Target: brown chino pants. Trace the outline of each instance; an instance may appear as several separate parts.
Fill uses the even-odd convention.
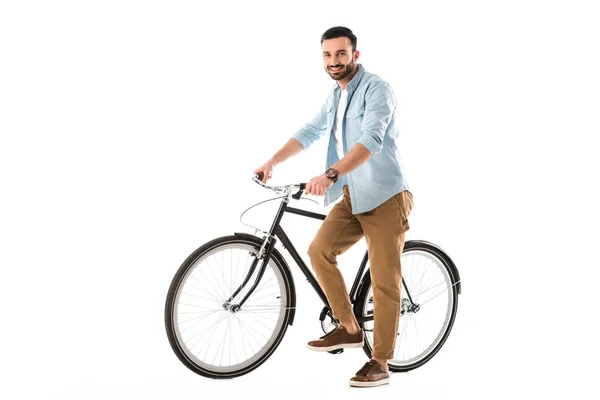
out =
[[[374,311],[374,333],[372,358],[392,360],[396,341],[400,313],[401,269],[400,258],[404,245],[405,233],[409,228],[408,217],[413,205],[412,194],[407,191],[400,192],[373,210],[356,215],[352,214],[348,186],[343,186],[344,198],[335,205],[327,216],[311,244],[308,251],[316,276],[329,302],[335,319],[344,319],[353,312],[345,282],[338,268],[336,257],[347,250],[364,236],[367,243],[373,291]]]

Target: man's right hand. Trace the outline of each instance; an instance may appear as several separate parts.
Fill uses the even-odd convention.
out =
[[[274,166],[272,163],[268,162],[257,168],[254,172],[254,174],[258,174],[262,172],[263,176],[261,180],[264,183],[266,183],[268,179],[272,178],[272,173]]]

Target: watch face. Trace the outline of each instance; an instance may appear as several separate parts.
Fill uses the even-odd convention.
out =
[[[333,179],[337,177],[337,171],[336,171],[333,169],[328,169],[325,174],[328,178]]]

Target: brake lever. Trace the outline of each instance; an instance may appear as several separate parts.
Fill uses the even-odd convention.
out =
[[[296,200],[300,200],[301,195],[302,195],[306,185],[305,183],[301,183],[300,186],[299,191],[293,195],[291,196]]]

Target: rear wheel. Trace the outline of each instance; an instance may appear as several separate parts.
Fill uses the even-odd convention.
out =
[[[408,294],[403,286],[401,290],[401,314],[393,359],[388,361],[389,370],[400,372],[409,371],[426,363],[437,353],[445,342],[452,328],[456,315],[458,303],[457,277],[453,273],[446,255],[434,246],[424,243],[413,243],[407,242],[401,257],[402,274],[408,289]],[[359,317],[374,316],[373,290],[371,283],[370,269],[363,279],[354,308],[355,315]],[[370,359],[373,346],[373,333],[374,321],[360,323],[366,335],[363,349]]]
[[[235,236],[228,236],[213,240],[199,248],[186,259],[177,272],[170,286],[165,307],[165,325],[171,347],[181,362],[194,372],[203,376],[215,378],[231,378],[243,375],[255,369],[268,359],[280,343],[289,325],[293,282],[286,267],[278,254],[274,252],[256,289],[239,310],[235,306],[245,295],[254,282],[262,260],[258,260],[258,266],[243,289],[230,303],[226,302],[248,275],[252,262],[260,250],[260,239]]]

